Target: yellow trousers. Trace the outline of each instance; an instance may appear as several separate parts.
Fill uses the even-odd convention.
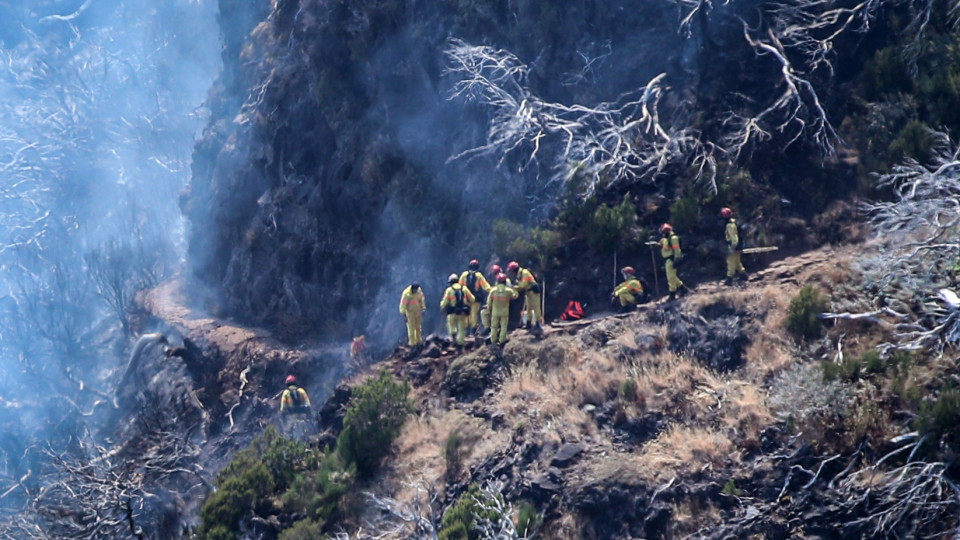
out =
[[[504,312],[491,316],[490,325],[491,331],[490,338],[494,343],[502,344],[506,342],[508,333],[509,311],[504,309]]]
[[[681,287],[683,286],[683,282],[679,279],[673,259],[671,258],[665,260],[665,271],[667,279],[669,292],[673,293]]]
[[[422,343],[422,319],[420,310],[414,310],[411,312],[405,312],[406,323],[408,335],[408,342],[411,347]]]
[[[540,293],[535,293],[531,291],[527,291],[525,294],[525,303],[524,308],[525,312],[524,319],[531,324],[538,325],[542,323]]]
[[[745,269],[742,264],[741,259],[741,251],[735,251],[735,252],[728,254],[726,258],[727,272],[727,278],[733,278],[738,274],[745,273]]]
[[[491,328],[491,320],[490,309],[488,305],[484,305],[480,312],[480,317],[481,323],[484,328]]]
[[[618,296],[621,306],[624,307],[637,304],[637,301],[634,295],[627,291],[622,291]]]
[[[477,301],[470,305],[470,310],[468,322],[469,324],[469,328],[474,329],[477,327],[481,308],[480,302]]]
[[[450,334],[451,338],[455,339],[458,345],[463,345],[465,341],[467,324],[468,322],[469,314],[447,314],[447,320],[448,330]]]

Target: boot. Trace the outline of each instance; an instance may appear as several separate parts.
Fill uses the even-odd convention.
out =
[[[732,286],[733,282],[733,278],[731,277],[727,277],[724,281],[724,285],[728,286]]]
[[[464,350],[464,346],[461,344],[457,344],[456,347],[456,351],[458,355],[462,354]]]
[[[669,302],[675,301],[676,299],[676,293],[675,291],[671,291],[669,294],[668,299]]]

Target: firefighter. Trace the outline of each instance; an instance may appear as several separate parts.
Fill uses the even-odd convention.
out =
[[[672,226],[668,223],[663,223],[659,229],[662,236],[659,242],[661,249],[661,255],[665,262],[665,273],[667,277],[669,294],[669,300],[675,300],[678,289],[682,295],[684,286],[677,273],[677,268],[682,260],[682,254],[679,236],[674,233]]]
[[[454,273],[449,276],[448,281],[449,285],[445,291],[440,304],[441,309],[447,316],[447,323],[451,338],[455,339],[457,351],[462,352],[466,334],[466,329],[471,305],[475,300],[474,295],[465,287],[459,284],[459,276]]]
[[[619,300],[621,313],[631,311],[636,308],[637,304],[644,300],[645,292],[641,282],[635,277],[635,268],[626,265],[621,271],[624,281],[615,288],[613,294],[614,299]]]
[[[479,260],[473,259],[468,263],[468,270],[464,271],[459,278],[459,284],[467,288],[474,295],[475,300],[471,305],[468,321],[468,332],[473,333],[479,333],[478,323],[481,307],[486,301],[486,296],[492,287],[479,269],[480,265]]]
[[[496,285],[490,292],[488,296],[488,308],[490,313],[491,327],[491,333],[490,338],[491,342],[502,346],[507,340],[509,316],[509,310],[511,301],[519,297],[518,292],[513,288],[507,285],[508,279],[507,275],[501,272],[496,275]]]
[[[520,267],[519,263],[515,261],[511,261],[508,265],[508,270],[513,279],[517,292],[524,295],[524,308],[523,327],[535,333],[541,332],[541,328],[542,318],[540,300],[541,287],[537,282],[532,272],[528,269]]]
[[[399,312],[403,315],[406,322],[409,346],[416,348],[422,344],[422,314],[426,308],[424,295],[419,283],[412,283],[402,291],[399,307]]]
[[[741,257],[742,244],[740,240],[738,226],[732,209],[725,207],[720,210],[720,216],[727,221],[725,227],[725,241],[727,246],[726,253],[726,266],[727,270],[725,282],[726,285],[732,285],[734,276],[742,280],[746,278],[746,270],[742,264]]]
[[[488,334],[491,326],[489,303],[489,297],[480,310],[480,319],[483,330],[482,335]],[[499,264],[493,264],[490,268],[490,274],[492,277],[491,281],[495,282],[497,278],[503,271]],[[508,278],[506,283],[508,287],[512,286]]]
[[[292,375],[288,375],[285,380],[286,389],[282,392],[280,409],[281,413],[288,414],[308,414],[311,406],[309,398],[305,390],[296,384],[296,378]]]

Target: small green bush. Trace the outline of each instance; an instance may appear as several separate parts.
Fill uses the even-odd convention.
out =
[[[493,242],[495,251],[506,258],[516,260],[524,264],[536,264],[539,271],[547,270],[553,265],[553,257],[562,240],[562,236],[560,232],[547,228],[538,227],[528,228],[518,223],[509,220],[497,219],[492,223]]]
[[[957,427],[960,423],[960,390],[947,383],[940,391],[935,401],[931,402],[927,401],[922,402],[919,411],[913,421],[913,426],[922,437],[927,437],[931,446],[938,447],[938,442],[943,442],[953,451],[960,450],[960,437],[957,433]]]
[[[289,440],[282,438],[273,426],[269,426],[261,435],[254,439],[247,448],[236,453],[231,461],[217,476],[217,490],[209,495],[202,505],[200,512],[201,524],[197,532],[198,540],[227,540],[235,538],[241,520],[247,515],[270,503],[268,498],[274,494],[276,483],[271,467],[282,479],[293,476],[293,461],[284,465],[282,455],[292,456],[296,451],[287,452],[279,448],[291,449]],[[263,460],[264,455],[271,455],[269,462]]]
[[[809,339],[819,337],[823,331],[823,327],[820,315],[827,310],[827,299],[814,285],[805,285],[790,302],[788,309],[788,316],[786,322],[787,330],[798,339]]]
[[[700,219],[700,203],[693,197],[688,196],[678,199],[670,208],[670,222],[674,228],[679,234],[688,233],[698,228]]]
[[[282,498],[284,508],[292,513],[304,513],[312,521],[321,527],[337,517],[341,500],[354,484],[357,469],[351,464],[347,466],[337,452],[325,451],[314,469],[297,476]]]
[[[489,500],[477,484],[471,484],[468,488],[444,514],[438,536],[438,540],[479,540],[480,536],[475,529],[477,517],[492,521],[501,518],[492,510],[484,510],[479,501]]]
[[[279,540],[319,540],[327,537],[322,532],[323,524],[308,518],[293,523],[293,526],[283,531],[279,536]]]
[[[602,203],[593,213],[590,225],[587,229],[587,244],[593,251],[603,254],[611,253],[621,248],[621,244],[626,240],[637,219],[636,208],[626,193],[620,204],[612,207]]]
[[[528,501],[523,501],[520,505],[517,520],[515,524],[516,530],[518,534],[521,538],[526,538],[530,536],[532,532],[536,529],[540,522],[540,516],[535,506]]]
[[[390,373],[382,369],[378,376],[355,388],[344,419],[343,429],[338,439],[337,450],[346,462],[355,464],[358,474],[363,477],[369,477],[376,469],[381,459],[388,453],[390,446],[399,433],[407,416],[413,412],[413,406],[408,397],[410,386],[408,382],[399,383],[395,381]]]
[[[629,402],[635,402],[637,399],[637,384],[635,380],[631,378],[627,378],[622,381],[619,388],[619,396],[621,400]]]
[[[448,436],[444,446],[444,457],[446,465],[446,469],[448,477],[456,476],[460,470],[462,458],[462,452],[463,440],[458,431],[454,430]]]

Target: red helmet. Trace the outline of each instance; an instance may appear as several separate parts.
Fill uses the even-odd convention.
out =
[[[288,375],[285,380],[285,384],[288,385],[294,384],[296,382],[296,378],[292,375]]]
[[[514,272],[518,271],[520,267],[518,262],[514,261],[512,261],[508,263],[508,271],[513,272]]]
[[[727,207],[725,207],[720,210],[720,216],[723,218],[729,218],[733,216],[733,210]]]
[[[621,272],[624,274],[628,274],[632,275],[635,274],[635,270],[632,266],[627,266],[623,268],[622,267]]]
[[[473,259],[469,261],[468,265],[468,269],[471,270],[475,271],[479,269],[480,268],[480,264],[478,260],[477,259]]]
[[[660,226],[659,231],[663,234],[668,234],[673,231],[673,230],[672,226],[668,223],[664,223]]]
[[[496,282],[499,283],[506,283],[508,278],[507,279],[507,275],[501,272],[499,272],[496,276]]]
[[[493,264],[490,268],[491,273],[495,275],[495,276],[499,274],[503,271],[500,265],[496,264]]]

